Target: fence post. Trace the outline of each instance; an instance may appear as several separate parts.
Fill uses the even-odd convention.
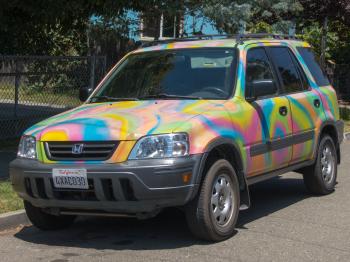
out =
[[[93,89],[94,89],[95,85],[95,67],[96,59],[95,55],[91,55],[93,56],[90,56],[90,81],[89,85],[90,83],[90,88]]]
[[[20,77],[19,64],[19,60],[17,57],[15,64],[15,98],[14,111],[14,115],[17,119],[18,113],[17,115],[18,107],[19,93]]]

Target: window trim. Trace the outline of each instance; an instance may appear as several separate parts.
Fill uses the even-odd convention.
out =
[[[287,94],[299,93],[304,92],[311,91],[311,87],[308,79],[304,71],[300,62],[291,48],[287,48],[290,50],[288,50],[290,54],[292,57],[292,61],[296,67],[299,75],[302,80],[303,80],[302,85],[305,88],[301,91],[293,92]],[[304,82],[308,83],[307,84],[306,89],[304,86]]]
[[[280,82],[276,73],[274,66],[268,53],[265,46],[259,46],[255,47],[252,47],[247,50],[245,55],[246,61],[244,71],[245,82],[244,87],[244,96],[245,100],[249,99],[249,97],[247,97],[247,91],[246,93],[247,87],[247,80],[246,82],[247,76],[246,78],[247,74],[248,56],[248,52],[255,49],[260,49],[264,50],[265,53],[269,62],[270,67],[272,75],[276,85],[277,91],[275,94],[267,96],[263,96],[257,97],[255,101],[273,98],[278,97],[281,95],[281,87]]]

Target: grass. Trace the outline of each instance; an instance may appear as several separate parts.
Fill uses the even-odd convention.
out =
[[[350,132],[350,120],[343,120],[344,122],[344,132]]]
[[[23,203],[22,201],[13,190],[12,187],[11,182],[8,180],[3,180],[5,181],[0,181],[0,213],[4,213],[21,209],[23,209]]]
[[[48,104],[48,105],[52,104],[67,107],[73,107],[77,106],[81,103],[79,99],[78,92],[72,90],[64,92],[59,93],[55,93],[50,90],[45,90],[41,92],[26,92],[24,87],[20,87],[19,96],[19,103],[30,104]],[[14,98],[15,92],[13,86],[0,86],[0,98],[8,100],[14,102]]]
[[[350,132],[350,109],[345,107],[340,107],[340,117],[344,122],[344,132]]]

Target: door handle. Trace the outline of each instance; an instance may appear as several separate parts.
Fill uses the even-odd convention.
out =
[[[285,116],[287,115],[288,111],[287,107],[285,106],[281,106],[279,109],[279,111],[280,115]]]
[[[319,108],[321,103],[319,99],[315,99],[314,102],[314,106],[317,108]]]

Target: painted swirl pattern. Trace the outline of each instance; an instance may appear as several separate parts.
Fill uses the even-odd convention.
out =
[[[311,158],[317,143],[316,139],[256,155],[251,155],[251,149],[254,145],[266,143],[310,130],[318,131],[321,125],[326,119],[335,120],[339,119],[339,113],[335,91],[331,86],[318,87],[303,59],[297,51],[296,46],[309,46],[299,41],[260,40],[258,44],[256,40],[250,40],[238,45],[231,39],[213,40],[181,42],[149,47],[133,51],[135,53],[177,48],[230,47],[239,49],[239,59],[235,89],[233,98],[226,100],[161,100],[131,101],[85,104],[71,110],[52,117],[37,124],[28,129],[24,134],[35,136],[38,142],[37,148],[39,161],[46,163],[54,163],[45,156],[43,142],[51,141],[120,141],[118,148],[106,163],[119,163],[127,160],[129,154],[138,139],[146,135],[179,132],[187,132],[190,140],[190,154],[199,154],[205,152],[209,144],[219,138],[227,138],[235,142],[241,154],[244,172],[249,175],[253,175],[305,159]],[[273,46],[282,45],[289,46],[298,59],[306,74],[310,87],[309,91],[257,101],[254,105],[245,101],[244,94],[245,86],[246,54],[249,49],[258,46]],[[280,117],[277,110],[281,105],[290,104],[291,114],[287,117]],[[319,110],[312,106],[313,100],[319,96],[322,104]],[[73,164],[77,161],[66,161],[65,164],[69,163]]]

